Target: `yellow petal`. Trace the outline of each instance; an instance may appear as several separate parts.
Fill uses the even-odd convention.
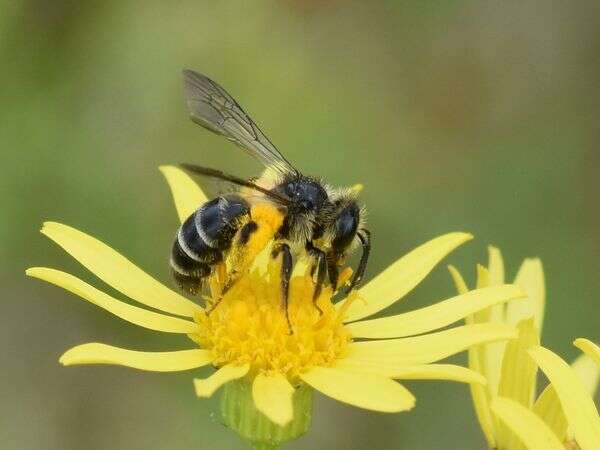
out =
[[[351,372],[364,373],[368,373],[394,379],[429,380],[443,380],[467,383],[473,383],[486,384],[486,379],[480,374],[464,367],[450,364],[432,364],[416,365],[390,364],[383,361],[369,361],[357,360],[350,357],[339,360],[336,364],[335,368]]]
[[[499,419],[503,423],[518,437],[528,450],[564,450],[564,447],[551,430],[541,419],[529,410],[520,404],[512,400],[500,397],[496,397],[492,402],[491,407],[494,413]],[[501,447],[504,448],[512,448],[510,447]]]
[[[158,331],[188,334],[198,332],[198,325],[193,322],[179,318],[166,315],[130,305],[118,300],[99,290],[68,273],[48,268],[29,268],[25,273],[29,276],[37,278],[59,286],[104,309],[122,319],[142,327]]]
[[[600,381],[600,361],[597,362],[593,360],[589,350],[593,351],[592,348],[588,348],[586,353],[580,355],[571,363],[571,367],[582,382],[587,392],[593,397],[596,395]],[[590,346],[596,346],[592,342],[586,339],[579,339],[575,341],[576,346],[583,350],[582,345],[585,349],[587,343],[592,345]],[[567,428],[567,438],[573,441],[573,432],[571,428]]]
[[[531,410],[542,419],[553,432],[559,441],[564,442],[566,438],[568,423],[561,406],[560,401],[552,384],[549,384],[538,397]]]
[[[478,384],[470,384],[470,390],[475,411],[483,433],[490,449],[497,448],[496,444],[495,431],[496,427],[494,419],[491,414],[489,390],[484,385]],[[482,353],[484,346],[470,347],[468,353],[469,368],[476,373],[483,373],[481,362],[483,357]]]
[[[464,279],[458,270],[453,266],[449,264],[448,269],[451,275],[458,293],[463,294],[467,293],[469,289],[468,288],[466,283]]]
[[[600,368],[600,347],[591,341],[587,339],[583,338],[579,338],[574,341],[574,345],[581,350],[590,358],[597,363]]]
[[[504,355],[498,395],[507,398],[514,400],[526,407],[530,407],[535,391],[535,383],[537,371],[537,366],[531,359],[527,351],[531,348],[539,345],[539,336],[534,324],[533,317],[518,324],[519,335],[518,338],[507,343],[506,349]]]
[[[533,411],[539,416],[553,429],[559,440],[563,441],[567,439],[572,439],[572,432],[568,432],[568,423],[561,406],[560,401],[552,384],[550,384],[544,390],[534,404]],[[586,354],[581,354],[571,365],[572,370],[578,375],[585,387],[588,393],[593,397],[597,389],[600,378],[600,366],[595,364]],[[575,340],[576,346],[579,340]]]
[[[505,274],[504,263],[502,255],[499,249],[493,246],[488,246],[488,261],[489,281],[490,285],[500,285],[505,283]]]
[[[582,354],[577,357],[571,365],[571,367],[578,375],[585,387],[587,391],[592,397],[595,396],[600,380],[600,364],[595,361],[587,354]]]
[[[589,450],[596,449],[600,439],[600,417],[592,399],[585,387],[575,372],[559,357],[549,350],[539,346],[530,349],[529,353],[553,385],[560,400],[564,412],[574,436],[582,450]]]
[[[179,218],[182,223],[194,212],[202,205],[208,201],[207,197],[193,179],[182,170],[174,166],[161,166],[159,169],[165,177],[168,183],[172,193]]]
[[[364,302],[356,301],[352,303],[347,312],[346,321],[358,320],[376,313],[389,306],[404,296],[423,280],[440,261],[458,246],[471,239],[472,235],[465,233],[455,232],[438,237],[422,245],[396,261],[363,287],[359,293]],[[341,308],[342,300],[337,306]]]
[[[52,222],[46,222],[40,231],[63,248],[72,256],[102,280],[125,295],[143,304],[169,313],[191,317],[202,310],[200,306],[164,286],[114,250],[96,239],[86,234],[68,226]]]
[[[483,384],[471,383],[470,386],[471,395],[476,415],[487,442],[489,448],[496,448],[495,430],[495,426],[489,405],[489,391]],[[486,356],[486,346],[477,346],[468,348],[468,354],[469,368],[474,372],[480,374],[485,374],[485,368],[483,362]],[[462,294],[467,292],[468,288],[461,274],[453,266],[449,266],[449,270],[454,281],[457,291]],[[487,322],[489,309],[471,314],[465,317],[466,324],[470,325]],[[489,273],[483,266],[477,266],[477,287],[482,288],[489,286]]]
[[[490,281],[490,275],[489,270],[485,267],[479,264],[478,264],[476,268],[477,268],[476,288],[482,288],[491,286],[492,284]]]
[[[537,259],[525,259],[518,272],[514,282],[518,286],[522,287],[527,294],[527,300],[518,302],[508,303],[506,311],[506,323],[515,325],[522,320],[530,317],[534,318],[536,328],[541,335],[545,303],[545,285],[543,269],[541,261]]]
[[[483,369],[483,373],[488,380],[488,390],[495,395],[498,391],[499,382],[502,364],[502,359],[506,343],[504,342],[496,342],[488,345],[481,351]],[[478,265],[478,274],[477,287],[491,286],[503,284],[505,279],[504,270],[504,264],[501,252],[496,248],[491,245],[488,249],[489,258],[488,269]],[[505,323],[505,318],[506,304],[498,304],[479,312],[473,315],[476,323],[481,323],[488,322],[501,324]]]
[[[241,378],[247,374],[249,370],[249,364],[240,365],[227,364],[218,369],[218,370],[208,377],[204,379],[194,379],[195,391],[198,396],[207,398],[211,396],[222,386],[227,382]]]
[[[480,289],[492,286],[489,281],[490,277],[488,269],[483,266],[479,264],[476,266],[477,272],[476,289]],[[486,323],[490,321],[490,315],[493,308],[491,307],[473,314],[472,316],[474,323]],[[498,305],[495,307],[501,309],[506,307],[503,305]]]
[[[487,442],[489,448],[496,448],[495,431],[495,426],[489,405],[489,392],[486,386],[479,384],[473,383],[469,386],[476,415]],[[480,374],[485,377],[485,368],[483,362],[486,355],[486,346],[476,346],[468,348],[468,356],[469,368],[473,371]],[[488,309],[465,316],[466,325],[470,325],[487,322],[489,309]],[[462,276],[454,267],[450,266],[449,269],[458,292],[463,293],[467,292],[468,288]],[[481,289],[489,286],[489,273],[487,269],[479,265],[477,267],[477,287]]]
[[[532,318],[520,322],[518,326],[519,334],[518,338],[507,343],[503,358],[502,369],[498,390],[498,395],[515,401],[525,407],[530,408],[535,393],[537,366],[529,356],[527,352],[530,348],[539,345],[539,337]],[[515,442],[515,437],[509,428],[500,425],[497,431],[498,441],[507,448],[519,448],[518,442]]]
[[[475,290],[466,293],[446,300],[433,305],[403,314],[376,319],[360,321],[347,325],[347,329],[351,332],[353,337],[370,338],[387,338],[408,336],[420,334],[447,326],[471,314],[496,304],[523,297],[522,290],[512,285],[504,285]]]
[[[513,339],[518,335],[515,328],[499,324],[476,324],[463,326],[421,336],[405,338],[351,343],[349,347],[349,357],[371,361],[385,361],[396,364],[405,364],[410,365],[431,363],[465,350],[471,346],[501,340]]]
[[[212,362],[211,351],[198,349],[166,352],[153,352],[135,351],[98,343],[88,343],[71,348],[60,357],[59,362],[65,366],[87,364],[109,364],[125,366],[142,370],[162,372],[181,371],[188,370],[204,366]]]
[[[252,392],[253,398],[256,408],[264,414],[273,422],[283,427],[293,419],[293,400],[294,389],[286,378],[282,374],[278,373],[271,375],[266,375],[261,373],[256,376],[252,386]]]
[[[412,409],[415,403],[415,398],[408,390],[398,383],[388,378],[372,374],[356,373],[333,368],[315,367],[300,375],[301,379],[315,389],[332,398],[361,408],[383,412],[398,412]]]

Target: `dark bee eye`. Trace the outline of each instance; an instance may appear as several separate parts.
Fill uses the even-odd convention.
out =
[[[286,193],[291,196],[297,194],[294,183],[291,182],[286,185]]]

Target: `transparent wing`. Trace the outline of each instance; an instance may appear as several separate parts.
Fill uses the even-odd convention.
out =
[[[183,70],[185,96],[191,119],[196,123],[215,133],[223,136],[235,143],[256,158],[267,167],[274,169],[283,174],[298,172],[275,147],[260,129],[235,100],[218,84],[202,74],[189,70]]]
[[[209,200],[228,194],[237,193],[241,190],[239,186],[221,179],[211,177],[197,176],[193,177]]]
[[[257,185],[253,179],[248,180],[229,174],[223,172],[219,170],[191,164],[183,164],[179,165],[184,169],[194,175],[198,180],[200,186],[209,199],[230,193],[234,193],[240,195],[249,200],[274,202],[281,206],[287,207],[290,203],[290,199],[261,186]]]

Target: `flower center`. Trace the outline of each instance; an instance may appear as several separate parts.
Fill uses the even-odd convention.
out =
[[[309,274],[292,277],[289,291],[288,312],[292,330],[290,330],[281,298],[279,264],[273,261],[263,275],[258,269],[249,272],[236,281],[210,313],[201,313],[195,319],[199,326],[199,333],[189,336],[202,347],[213,352],[215,365],[220,366],[228,363],[241,364],[249,363],[254,372],[280,372],[292,380],[299,374],[314,366],[327,366],[343,355],[351,338],[342,323],[341,311],[333,307],[331,299],[333,293],[331,287],[324,287],[316,302],[321,311],[313,303],[314,282]]]

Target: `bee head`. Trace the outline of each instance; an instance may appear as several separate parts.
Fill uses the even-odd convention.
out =
[[[290,199],[299,212],[315,212],[321,209],[327,198],[327,193],[321,184],[315,180],[307,177],[301,177],[287,182],[283,186],[285,193]]]

